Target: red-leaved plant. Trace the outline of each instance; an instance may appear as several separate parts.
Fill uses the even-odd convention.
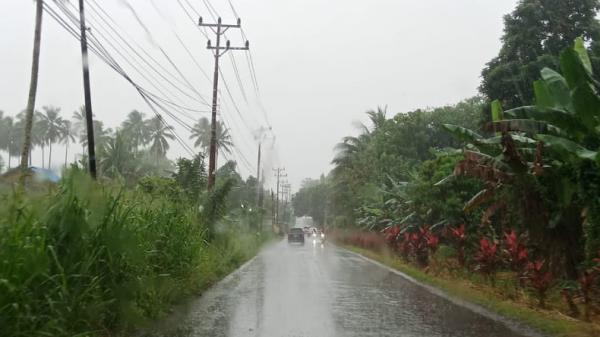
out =
[[[401,232],[401,228],[398,226],[389,226],[383,230],[385,240],[390,246],[394,247],[396,243],[398,237]]]
[[[591,295],[592,295],[593,288],[596,282],[597,275],[594,270],[585,270],[582,274],[578,279],[578,281],[585,308],[584,316],[586,321],[590,321],[592,301]]]
[[[538,303],[541,308],[545,308],[545,302],[547,291],[551,288],[553,281],[553,277],[551,273],[545,269],[545,262],[541,260],[536,261],[528,263],[526,269],[526,278],[530,286],[534,290],[536,295],[538,298]]]
[[[592,295],[594,291],[600,277],[600,250],[596,253],[598,257],[593,259],[594,266],[587,270],[584,270],[578,281],[581,294],[585,307],[585,320],[589,322],[591,318],[592,306]]]
[[[409,250],[412,255],[419,266],[424,267],[428,266],[429,260],[429,254],[430,252],[434,253],[437,249],[439,245],[439,239],[437,235],[433,234],[430,230],[429,226],[421,226],[418,230],[414,232],[409,234],[406,238],[408,239]]]
[[[427,245],[431,253],[435,253],[437,250],[439,246],[439,237],[436,235],[431,233],[427,233],[429,234],[425,237],[427,242]]]
[[[497,244],[491,242],[486,238],[484,237],[480,239],[480,243],[479,248],[475,256],[475,260],[477,264],[475,268],[483,274],[491,281],[493,286],[495,283],[495,274],[499,264],[498,250]]]
[[[403,234],[403,238],[399,244],[398,242],[398,251],[400,255],[404,260],[408,261],[410,254],[411,247],[410,242],[410,234],[406,232]]]
[[[449,230],[451,240],[455,243],[455,247],[457,251],[457,259],[461,267],[464,267],[466,263],[466,259],[465,250],[467,239],[465,225],[461,224],[458,228],[450,228],[450,232]]]
[[[523,285],[523,275],[528,262],[529,262],[529,256],[528,251],[524,244],[522,243],[517,234],[513,229],[509,231],[504,233],[505,242],[504,243],[504,251],[507,258],[508,265],[510,266],[511,270],[517,274],[518,284]]]

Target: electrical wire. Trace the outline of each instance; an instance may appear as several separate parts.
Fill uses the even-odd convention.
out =
[[[172,77],[174,80],[179,81],[178,78],[167,70],[143,48],[132,39],[136,45],[136,49],[117,31],[118,25],[115,21],[108,22],[104,16],[112,20],[108,14],[93,0],[94,5],[90,3],[89,7],[93,13],[90,13],[90,22],[94,24],[93,36],[97,36],[103,39],[142,77],[149,81],[152,86],[164,96],[169,96],[164,94],[163,90],[167,91],[171,96],[175,96],[171,90],[165,87],[163,83],[167,83],[185,96],[195,101],[203,104],[209,106],[204,98],[202,102],[181,89],[181,85],[177,85],[164,75],[163,71]],[[58,7],[64,12],[71,15],[71,20],[78,25],[80,20],[77,17],[73,18],[73,14],[67,9],[60,6],[65,6],[61,2],[54,0]],[[160,71],[141,54],[138,50],[142,52],[162,70]],[[136,55],[143,62],[141,66],[137,61]],[[202,96],[192,86],[191,88],[196,94]],[[155,74],[164,80],[164,81],[157,80]],[[184,86],[186,86],[186,82],[178,82]],[[197,109],[185,108],[189,111],[193,111]],[[110,32],[104,25],[109,26]],[[150,68],[150,72],[143,64]],[[102,13],[94,7],[97,6]],[[157,86],[157,84],[161,86],[162,90]],[[141,72],[140,68],[146,70]],[[153,79],[148,79],[149,75]],[[194,112],[201,112],[199,110]]]
[[[163,119],[154,106],[155,105],[168,114],[173,118],[177,120],[177,117],[173,115],[159,103],[147,95],[143,88],[136,84],[109,54],[105,54],[107,50],[102,46],[97,46],[94,42],[88,45],[90,51],[96,55],[108,65],[125,78],[129,82],[130,82],[146,102],[165,127],[172,128],[166,124]],[[77,40],[80,41],[81,37],[76,28],[71,27],[67,21],[66,21],[52,8],[48,4],[44,3],[44,10],[61,26]],[[194,151],[184,142],[173,128],[173,134],[180,145],[191,155],[195,155]]]

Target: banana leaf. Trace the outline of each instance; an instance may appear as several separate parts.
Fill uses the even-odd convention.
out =
[[[551,135],[547,135],[539,134],[535,138],[553,147],[558,148],[569,153],[574,155],[582,159],[597,160],[598,156],[598,152],[589,150],[575,142],[561,137],[556,137]]]

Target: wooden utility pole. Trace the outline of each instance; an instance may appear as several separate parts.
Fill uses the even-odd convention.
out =
[[[275,218],[275,222],[278,226],[279,224],[279,204],[280,198],[279,200],[280,190],[280,182],[281,178],[287,177],[287,174],[283,173],[284,171],[285,173],[285,168],[278,168],[276,169],[272,169],[276,172],[275,175],[276,179],[277,177],[276,186],[276,201]]]
[[[84,4],[84,0],[79,0],[80,22],[81,39],[80,37],[82,60],[83,76],[85,107],[88,147],[89,173],[95,180],[97,176],[96,165],[95,146],[93,124],[93,117],[91,99],[89,64],[87,44],[87,35],[86,37],[87,29],[85,23]]]
[[[283,209],[283,213],[284,223],[286,226],[286,230],[289,226],[289,224],[287,221],[288,215],[287,211],[288,207],[287,207],[290,200],[289,198],[290,196],[291,186],[286,180],[282,185],[282,189]]]
[[[260,176],[261,168],[260,170],[261,160],[261,143],[259,140],[258,149],[257,169],[256,182],[257,186],[256,187],[256,207],[259,208],[260,206],[260,192],[262,188],[261,183],[260,185],[260,180],[261,174]]]
[[[219,71],[219,58],[225,54],[229,50],[249,50],[249,43],[247,40],[244,47],[231,47],[229,39],[226,43],[226,46],[221,46],[221,36],[230,28],[241,28],[241,21],[238,17],[237,24],[233,25],[229,24],[223,24],[221,19],[219,16],[217,23],[203,23],[202,17],[199,18],[199,26],[204,27],[210,27],[216,35],[216,46],[212,46],[210,39],[208,42],[207,49],[214,50],[214,67],[213,90],[212,108],[211,129],[211,135],[209,151],[208,189],[211,190],[215,183],[216,157],[217,146],[216,141],[216,136],[217,120],[216,116],[217,112],[218,93]]]

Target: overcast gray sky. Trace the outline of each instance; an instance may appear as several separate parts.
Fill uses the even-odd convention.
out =
[[[329,171],[334,146],[343,137],[357,132],[352,125],[355,120],[365,121],[364,111],[387,105],[389,114],[452,103],[476,94],[483,65],[498,53],[502,31],[502,16],[513,10],[516,0],[232,0],[250,42],[259,86],[258,96],[255,92],[245,52],[233,52],[247,99],[243,98],[228,55],[222,58],[223,73],[240,113],[236,111],[223,86],[221,116],[231,128],[239,152],[233,158],[245,157],[252,165],[239,165],[244,176],[254,172],[257,147],[252,135],[253,130],[270,123],[276,136],[275,148],[267,153],[267,175],[272,177],[271,166],[284,166],[295,189],[305,177],[316,177]],[[169,72],[183,81],[157,47],[162,47],[195,89],[210,101],[211,83],[200,70],[212,75],[213,63],[210,52],[205,49],[206,39],[180,7],[180,1],[196,20],[194,9],[202,14],[205,22],[213,21],[203,0],[127,0],[153,36],[149,37],[122,0],[95,0],[116,22],[113,26],[141,51],[149,53]],[[0,110],[13,115],[25,108],[29,82],[33,30],[34,2],[26,0],[0,0],[0,94]],[[61,107],[65,116],[69,116],[83,101],[79,43],[47,15],[44,19],[38,106],[51,105]],[[130,110],[137,109],[151,115],[151,111],[131,86],[93,55],[91,61],[93,104],[96,116],[111,127],[117,126]],[[135,80],[152,91],[155,85],[165,85],[174,101],[198,110],[210,110],[207,106],[178,93],[176,89],[151,78],[147,80],[128,65],[124,47],[113,49],[105,45]],[[234,22],[235,17],[226,0],[209,0],[226,22]],[[91,33],[98,35],[106,26],[89,10]],[[180,145],[173,143],[169,158],[187,155]],[[232,30],[227,35],[234,45],[243,43],[239,32]],[[185,129],[166,117],[182,137],[191,145]],[[191,125],[190,117],[209,116],[205,113],[190,112],[180,119]],[[177,33],[195,58],[194,62],[172,32]],[[259,96],[268,114],[267,119],[259,106]],[[58,155],[53,165],[60,167],[63,156]],[[197,97],[182,85],[188,96]]]

